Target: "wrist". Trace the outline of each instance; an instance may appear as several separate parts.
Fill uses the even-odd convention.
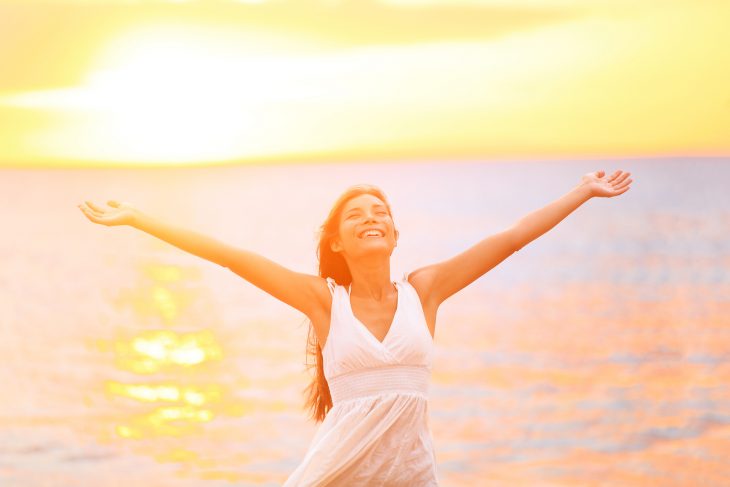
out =
[[[132,227],[139,229],[141,225],[144,215],[140,210],[134,208],[130,211],[131,215],[127,224]]]
[[[578,195],[583,200],[581,201],[586,201],[594,197],[594,193],[592,188],[589,183],[581,183],[573,189],[573,192]]]

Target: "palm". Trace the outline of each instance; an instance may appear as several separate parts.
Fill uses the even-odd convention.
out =
[[[627,179],[631,173],[619,170],[610,176],[605,176],[605,172],[601,170],[587,174],[582,177],[581,184],[588,187],[592,196],[605,197],[613,197],[624,193],[629,189],[632,179]]]
[[[132,223],[136,209],[127,203],[121,203],[111,199],[107,204],[112,208],[103,208],[87,200],[84,204],[78,205],[81,210],[88,219],[95,223],[102,224],[107,226],[128,225]]]

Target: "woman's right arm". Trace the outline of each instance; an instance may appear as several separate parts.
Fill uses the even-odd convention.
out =
[[[310,317],[326,307],[329,294],[326,281],[318,276],[293,271],[256,253],[231,246],[216,239],[191,230],[169,224],[144,213],[128,204],[112,200],[108,203],[113,209],[107,210],[87,201],[85,205],[79,205],[83,213],[93,222],[109,226],[118,225],[127,225],[145,232],[190,253],[229,269],[252,284]]]

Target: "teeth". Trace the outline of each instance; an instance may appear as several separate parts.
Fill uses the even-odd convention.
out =
[[[370,230],[361,234],[361,238],[366,237],[375,236],[379,237],[383,237],[384,236],[383,233],[377,230]]]

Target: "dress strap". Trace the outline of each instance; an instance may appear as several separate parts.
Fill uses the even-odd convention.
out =
[[[334,295],[334,292],[337,285],[335,280],[333,278],[329,277],[327,277],[326,280],[331,294]]]

